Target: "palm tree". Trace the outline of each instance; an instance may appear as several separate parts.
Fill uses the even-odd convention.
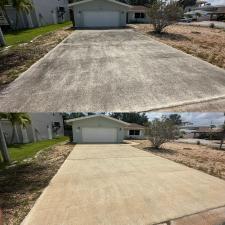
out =
[[[5,6],[9,4],[8,0],[0,0],[0,8],[3,13],[4,16],[10,26],[11,28],[12,26],[11,21],[7,13]]]
[[[26,128],[27,125],[31,123],[31,121],[29,115],[25,113],[7,113],[7,119],[11,122],[13,129],[12,138],[11,136],[11,141],[10,143],[12,144],[14,139],[16,139],[16,143],[19,143],[19,139],[16,127],[16,125],[20,125],[21,127]]]
[[[0,123],[0,147],[2,148],[0,148],[3,159],[3,161],[7,163],[10,162],[10,158],[6,142],[4,134],[2,129],[1,122]],[[3,118],[7,118],[7,114],[5,113],[0,113],[0,121]]]
[[[6,44],[3,33],[1,29],[1,26],[0,29],[0,46],[5,46]]]
[[[16,28],[18,28],[19,13],[21,12],[30,13],[31,10],[32,12],[33,6],[32,1],[30,0],[12,0],[12,5],[16,10]]]

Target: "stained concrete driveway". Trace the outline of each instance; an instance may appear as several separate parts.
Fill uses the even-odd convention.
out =
[[[180,225],[176,219],[191,215],[211,209],[217,210],[217,217],[214,219],[221,218],[218,213],[225,213],[220,207],[225,205],[225,182],[219,179],[190,168],[156,156],[144,151],[135,148],[128,145],[77,145],[59,170],[58,172],[36,203],[33,208],[21,225],[40,225],[44,224],[53,225],[70,225],[74,224],[79,225],[149,225],[163,222],[174,219],[176,225]],[[184,224],[191,224],[200,225],[197,223],[192,223],[186,219]],[[213,220],[213,216],[211,214],[211,221]]]
[[[1,111],[103,111],[135,111],[164,110],[172,107],[174,112],[177,106],[181,112],[183,107],[193,111],[201,111],[201,104],[204,111],[221,110],[221,102],[225,107],[225,71],[205,62],[152,39],[146,35],[141,34],[129,29],[122,29],[120,30],[77,30],[68,38],[22,75],[4,90],[0,91],[0,105]]]

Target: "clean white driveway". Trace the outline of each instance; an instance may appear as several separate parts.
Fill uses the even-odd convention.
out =
[[[118,145],[77,145],[74,149],[26,218],[22,225],[41,225],[45,224],[52,225],[149,225],[159,223],[204,211],[211,209],[217,209],[225,205],[225,182],[221,180],[198,171],[151,154],[124,144]]]
[[[188,111],[220,111],[225,108],[225,71],[210,64],[154,40],[147,36],[136,32],[130,29],[123,29],[119,30],[77,30],[67,39],[48,54],[40,61],[33,66],[4,90],[0,92],[0,110],[7,112],[20,111],[31,112],[58,111],[62,112],[67,111],[95,112],[114,111],[135,111],[164,110],[168,107],[173,107],[173,111],[179,106],[185,107],[190,106]]]

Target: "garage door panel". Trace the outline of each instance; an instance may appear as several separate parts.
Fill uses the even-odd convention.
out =
[[[116,128],[82,128],[82,141],[85,143],[116,143],[117,141],[117,132]]]
[[[85,11],[84,14],[84,26],[87,27],[118,27],[119,25],[119,12],[113,11]]]

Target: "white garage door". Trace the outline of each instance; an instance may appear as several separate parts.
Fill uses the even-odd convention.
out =
[[[120,15],[119,17],[119,12],[109,11],[85,11],[84,14],[84,26],[87,27],[118,27],[119,25],[119,21]]]
[[[82,128],[82,141],[85,143],[116,143],[117,141],[117,130],[114,128]]]

